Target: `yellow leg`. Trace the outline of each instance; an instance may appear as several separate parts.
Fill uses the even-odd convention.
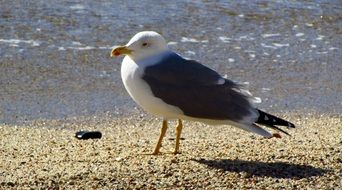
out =
[[[176,154],[180,153],[179,150],[180,141],[181,133],[183,127],[182,120],[179,119],[178,122],[178,124],[176,128],[176,142],[174,154]]]
[[[162,125],[161,132],[158,142],[154,151],[154,152],[151,154],[156,155],[160,153],[160,149],[162,144],[163,137],[164,137],[168,127],[167,120],[163,120]]]

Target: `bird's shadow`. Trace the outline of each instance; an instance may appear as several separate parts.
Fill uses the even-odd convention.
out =
[[[318,168],[312,166],[306,165],[293,164],[284,162],[275,162],[271,163],[256,161],[233,160],[227,159],[216,160],[194,159],[191,160],[205,165],[209,167],[219,169],[226,171],[239,173],[242,172],[246,172],[248,177],[249,176],[269,177],[276,178],[281,178],[296,179],[307,178],[313,176],[321,176],[330,171],[329,170]]]

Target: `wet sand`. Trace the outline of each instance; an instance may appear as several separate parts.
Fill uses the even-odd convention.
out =
[[[170,153],[174,147],[174,128],[170,127],[162,148],[163,154],[157,156],[147,155],[152,152],[159,135],[160,120],[148,117],[133,117],[117,119],[106,117],[88,117],[65,120],[42,120],[20,126],[11,126],[3,124],[0,127],[0,169],[0,189],[9,189],[39,188],[48,189],[132,189],[136,188],[149,189],[211,189],[215,188],[222,189],[342,189],[342,167],[342,118],[323,115],[314,115],[302,117],[298,115],[282,115],[297,124],[298,128],[289,131],[292,137],[284,136],[280,139],[265,139],[228,126],[209,126],[198,123],[186,122],[181,141],[181,154],[175,155]],[[99,130],[103,132],[103,138],[98,140],[77,140],[74,136],[75,132],[82,129]]]

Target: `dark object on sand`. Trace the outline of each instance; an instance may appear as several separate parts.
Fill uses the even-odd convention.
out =
[[[78,131],[77,133],[76,131],[75,137],[78,139],[86,140],[87,139],[100,139],[102,137],[102,133],[99,131]]]

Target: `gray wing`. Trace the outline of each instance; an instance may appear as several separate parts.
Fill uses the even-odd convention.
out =
[[[215,71],[195,61],[185,59],[176,54],[171,54],[166,57],[158,64],[146,67],[142,78],[149,84],[154,95],[167,103],[178,107],[183,111],[185,115],[197,118],[213,119],[218,120],[225,120],[240,121],[246,116],[251,114],[250,110],[252,108],[247,96],[239,92],[239,85],[229,80],[223,78]]]

